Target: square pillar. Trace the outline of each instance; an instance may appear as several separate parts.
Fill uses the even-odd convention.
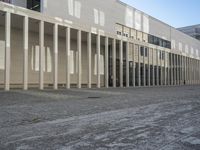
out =
[[[180,64],[179,55],[177,55],[176,63],[177,65],[176,64],[177,68],[176,71],[177,69],[177,85],[180,85],[180,70],[179,72]]]
[[[11,59],[10,61],[11,57],[10,55],[11,51],[11,45],[10,47],[11,43],[11,14],[10,12],[6,12],[5,17],[5,72],[4,77],[5,91],[9,91],[10,89],[10,67]]]
[[[101,39],[100,34],[98,34],[97,37],[97,44],[96,42],[97,46],[97,88],[100,88],[101,87],[101,83],[99,82],[101,82],[100,73],[100,37]]]
[[[150,81],[151,77],[150,70],[150,49],[148,49],[148,86],[152,85],[151,84]]]
[[[87,51],[88,65],[88,88],[91,88],[91,39],[92,41],[91,37],[91,33],[89,33],[91,32],[87,33]]]
[[[70,56],[71,42],[70,44],[71,40],[70,29],[68,26],[66,29],[66,88],[69,89],[70,89]]]
[[[171,54],[171,61],[170,59],[171,63],[170,67],[171,69],[170,68],[171,72],[171,76],[170,74],[171,78],[171,85],[174,85],[173,78],[174,73],[172,72],[174,72],[173,67],[174,69],[173,62],[173,54],[171,52],[170,56]]]
[[[186,56],[184,56],[184,84],[187,84],[187,75],[186,72],[187,74],[186,70],[187,72],[186,63],[186,59],[187,61]]]
[[[44,89],[44,70],[43,72],[44,68],[44,21],[40,21],[39,26],[39,46],[40,48],[39,65],[40,63],[39,68],[40,72],[39,77],[39,89],[42,90]]]
[[[109,62],[108,57],[108,52],[109,48],[108,50],[109,46],[109,41],[108,37],[105,37],[105,87],[108,88],[109,86],[108,82],[109,80],[109,76],[108,73],[109,71],[108,60]]]
[[[177,76],[176,71],[176,66],[177,68],[176,63],[176,54],[174,54],[174,85],[176,85]]]
[[[200,64],[199,59],[197,60],[198,64],[197,68],[198,74],[198,84],[200,84]]]
[[[116,41],[117,40],[113,39],[112,46],[112,53],[113,57],[112,55],[113,59],[113,63],[112,61],[113,65],[113,69],[112,67],[113,71],[112,69],[113,75],[113,86],[115,89],[116,85]]]
[[[77,88],[81,88],[82,78],[82,59],[81,61],[82,57],[81,54],[82,56],[82,41],[81,34],[81,30],[78,30],[77,33],[77,46],[78,50],[77,48],[78,54],[78,67],[77,82]]]
[[[152,70],[152,84],[153,82],[152,86],[155,86],[155,71],[154,64],[155,66],[154,61],[154,52],[155,54],[154,49],[152,49],[152,67],[153,65]]]
[[[24,59],[23,74],[23,89],[26,90],[28,89],[28,41],[29,27],[28,29],[29,25],[29,21],[28,16],[24,16],[23,21],[23,39],[24,55]]]
[[[157,72],[157,76],[156,81],[157,79],[157,86],[159,86],[159,50],[156,50],[157,64],[156,63],[157,68],[156,66]]]
[[[120,40],[120,47],[119,51],[120,63],[120,87],[123,87],[123,42],[124,41]]]
[[[146,68],[145,63],[146,65],[145,60],[145,51],[146,47],[144,47],[143,50],[143,86],[146,86]]]
[[[138,85],[140,88],[141,84],[141,76],[140,69],[141,71],[140,59],[140,55],[141,47],[139,45],[138,52]]]
[[[185,72],[186,84],[188,84],[188,57],[185,57]]]
[[[53,85],[54,85],[53,87],[55,90],[58,89],[58,24],[54,24],[53,31],[53,41],[54,55],[54,62],[53,60],[54,64],[53,67],[54,65],[54,74],[53,78],[54,76],[53,80],[54,78],[53,82],[54,81]]]
[[[130,47],[129,42],[126,42],[126,87],[129,87],[130,83],[129,85],[129,51]]]
[[[169,60],[170,53],[167,53],[167,61],[168,67],[167,71],[168,69],[167,74],[168,78],[167,76],[167,83],[168,81],[167,85],[170,85],[170,58]]]
[[[135,87],[135,80],[136,82],[135,75],[135,45],[134,44],[132,45],[133,49],[133,87]]]
[[[167,83],[167,71],[166,66],[167,68],[166,63],[167,65],[166,58],[166,52],[164,50],[164,84],[166,87]]]
[[[163,62],[162,53],[164,52],[160,51],[160,84],[162,87],[163,83],[163,69],[162,60]]]

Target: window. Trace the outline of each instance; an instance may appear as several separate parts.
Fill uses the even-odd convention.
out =
[[[156,45],[167,48],[171,49],[171,42],[166,40],[164,40],[155,36],[151,35],[148,35],[148,43]]]
[[[144,47],[141,46],[140,49],[140,55],[143,56],[144,56]]]
[[[27,3],[27,8],[32,10],[40,12],[41,1],[39,0],[28,0]]]
[[[145,57],[148,57],[148,48],[145,48]]]
[[[165,58],[165,54],[166,53],[162,52],[162,60],[166,59]]]

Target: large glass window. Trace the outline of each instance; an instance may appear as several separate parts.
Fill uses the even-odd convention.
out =
[[[148,35],[148,43],[149,43],[160,46],[161,47],[163,47],[171,49],[171,42],[157,37],[152,35]]]
[[[28,0],[27,3],[27,7],[28,9],[40,12],[41,0]]]

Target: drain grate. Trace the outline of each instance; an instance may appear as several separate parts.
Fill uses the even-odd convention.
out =
[[[93,96],[91,97],[87,97],[90,99],[98,99],[102,97]]]

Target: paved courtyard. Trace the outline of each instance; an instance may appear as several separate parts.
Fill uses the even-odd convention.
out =
[[[14,90],[10,92],[0,91],[0,150],[51,150],[95,150],[119,149],[136,150],[200,150],[200,86],[183,86],[181,87],[167,87],[141,88],[93,89],[82,89],[60,90],[56,91],[50,90],[40,91],[34,90],[26,91]]]

